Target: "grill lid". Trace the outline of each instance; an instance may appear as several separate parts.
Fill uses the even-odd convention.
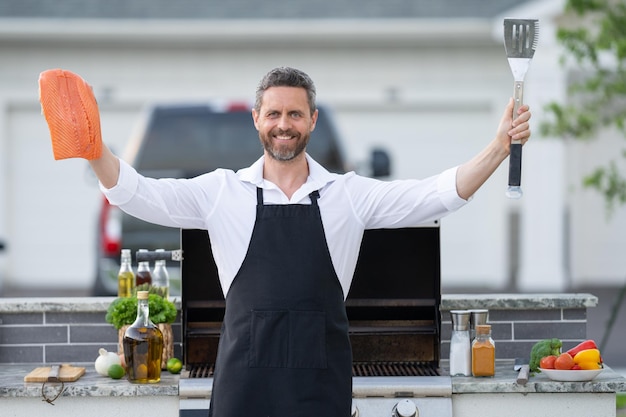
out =
[[[439,375],[438,368],[440,357],[440,245],[438,223],[434,223],[425,227],[369,230],[365,232],[351,288],[346,301],[346,310],[350,325],[349,329],[354,361],[354,375],[403,375],[420,376],[424,374]],[[210,376],[216,357],[225,304],[214,261],[211,255],[211,246],[207,231],[183,229],[181,233],[181,245],[185,257],[181,265],[182,287],[183,357],[186,368],[203,377]]]

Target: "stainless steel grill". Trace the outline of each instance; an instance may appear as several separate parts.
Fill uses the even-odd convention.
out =
[[[403,407],[415,405],[420,417],[439,416],[451,416],[451,381],[449,376],[443,375],[439,366],[440,356],[440,247],[438,222],[416,228],[372,230],[365,233],[352,285],[346,301],[346,311],[350,323],[349,332],[353,355],[353,415],[361,417],[392,415],[397,404],[403,400]],[[181,239],[184,260],[181,265],[182,283],[183,351],[185,366],[180,385],[181,407],[195,407],[193,400],[198,399],[204,406],[208,406],[221,325],[224,315],[224,301],[211,251],[210,241],[205,230],[182,230]],[[181,416],[194,414],[181,410]]]

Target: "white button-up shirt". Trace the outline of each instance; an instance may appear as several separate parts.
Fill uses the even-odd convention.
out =
[[[306,182],[289,198],[273,183],[263,178],[263,156],[248,168],[236,171],[221,169],[190,179],[154,179],[141,176],[125,162],[121,161],[118,183],[110,189],[100,186],[110,203],[119,207],[130,215],[146,221],[169,227],[208,230],[222,288],[226,294],[246,255],[255,222],[257,201],[256,187],[263,188],[264,204],[310,204],[309,193],[319,189],[320,197],[318,201],[329,252],[345,296],[347,295],[356,265],[362,236],[365,229],[411,227],[440,218],[464,205],[467,201],[459,197],[456,190],[456,167],[424,180],[381,181],[357,175],[353,172],[341,175],[331,173],[307,155],[309,174]],[[281,247],[272,248],[280,253]]]

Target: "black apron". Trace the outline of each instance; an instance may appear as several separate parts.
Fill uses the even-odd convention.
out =
[[[351,370],[352,358],[342,289],[334,269],[327,246],[318,204],[319,192],[310,193],[312,205],[263,205],[263,190],[258,187],[256,220],[247,254],[227,294],[225,315],[218,350],[209,417],[237,417],[243,415],[261,417],[349,417],[351,409],[352,383]]]

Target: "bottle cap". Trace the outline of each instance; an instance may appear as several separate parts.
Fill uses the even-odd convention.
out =
[[[471,316],[470,320],[471,326],[471,327],[475,329],[477,325],[483,325],[487,324],[488,318],[488,310],[486,309],[473,309],[475,310],[470,310]]]
[[[491,331],[491,325],[480,325],[476,326],[476,333],[479,334],[485,335],[490,333]]]
[[[147,300],[149,295],[149,291],[137,291],[137,299],[140,300]]]
[[[450,312],[452,320],[453,330],[458,331],[465,331],[469,330],[470,311],[466,310],[451,310]]]

